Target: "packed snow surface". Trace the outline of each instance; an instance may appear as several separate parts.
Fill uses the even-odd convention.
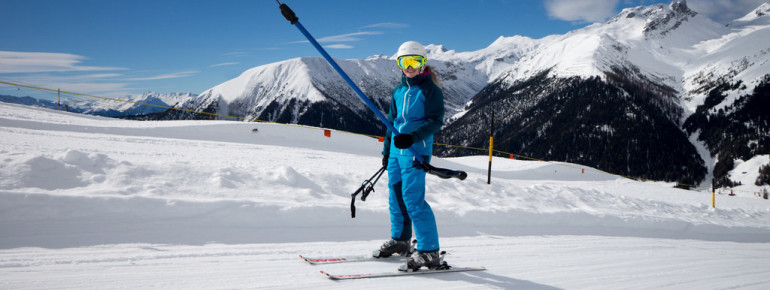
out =
[[[366,201],[357,201],[357,218],[350,218],[350,194],[379,168],[381,144],[374,138],[333,131],[329,139],[318,128],[225,121],[186,121],[140,122],[86,116],[2,103],[0,107],[0,289],[240,289],[261,288],[390,289],[394,288],[471,289],[769,289],[770,279],[770,202],[750,195],[718,195],[713,209],[711,192],[674,189],[671,184],[633,181],[574,164],[494,159],[491,185],[487,183],[487,157],[434,158],[433,165],[468,171],[467,181],[444,180],[429,176],[426,196],[437,216],[442,247],[450,264],[487,267],[487,271],[337,282],[324,278],[318,271],[345,274],[396,270],[398,263],[386,261],[315,266],[306,263],[297,256],[365,255],[389,238],[386,174]]]

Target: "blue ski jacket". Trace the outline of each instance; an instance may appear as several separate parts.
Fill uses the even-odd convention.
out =
[[[423,156],[432,156],[433,135],[438,132],[443,124],[444,112],[444,103],[443,92],[432,80],[430,74],[422,74],[410,79],[403,75],[401,82],[393,91],[389,109],[388,118],[400,134],[411,134],[414,141],[413,147],[417,153]],[[387,130],[384,141],[383,155],[413,155],[409,149],[397,149],[392,143],[393,132]]]

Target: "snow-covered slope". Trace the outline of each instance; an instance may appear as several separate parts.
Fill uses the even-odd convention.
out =
[[[765,3],[745,16],[729,24],[725,29],[725,33],[713,38],[702,41],[692,46],[692,50],[697,53],[695,58],[689,63],[685,64],[684,84],[686,105],[693,112],[698,105],[702,105],[709,90],[719,84],[742,82],[744,86],[730,92],[728,96],[719,107],[724,107],[734,102],[736,98],[750,93],[764,76],[770,73],[770,4]]]
[[[450,251],[449,263],[487,266],[486,272],[340,283],[325,280],[317,270],[345,273],[393,270],[398,264],[382,262],[313,267],[299,260],[296,255],[366,254],[389,236],[385,175],[366,202],[357,201],[357,218],[350,219],[350,194],[380,166],[380,143],[371,138],[334,132],[328,139],[316,128],[224,121],[128,122],[0,103],[0,288],[17,289],[37,288],[120,289],[153,288],[326,288],[345,289],[411,287],[527,289],[577,288],[582,289],[768,288],[770,281],[763,273],[770,264],[770,203],[741,190],[735,198],[719,194],[712,209],[710,193],[673,189],[670,184],[644,183],[621,178],[578,165],[494,159],[492,185],[486,184],[487,157],[434,158],[434,165],[466,170],[470,176],[464,181],[428,178],[427,197],[437,215],[444,250]]]

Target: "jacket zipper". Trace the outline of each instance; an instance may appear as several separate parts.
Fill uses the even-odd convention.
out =
[[[408,98],[410,90],[411,90],[411,86],[408,79],[406,81],[407,85],[407,89],[405,92],[404,97],[404,101],[402,107],[401,113],[404,120],[404,121],[403,125],[399,129],[399,134],[401,133],[400,131],[405,127],[407,123],[406,114],[406,110],[408,107],[407,105],[409,102]],[[403,149],[400,149],[400,155],[403,155]]]

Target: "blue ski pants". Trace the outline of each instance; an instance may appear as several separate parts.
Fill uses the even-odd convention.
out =
[[[413,156],[392,154],[389,158],[388,163],[389,208],[391,223],[391,238],[398,240],[410,240],[412,236],[412,227],[413,225],[417,241],[416,249],[422,252],[439,251],[438,233],[434,214],[430,206],[425,200],[425,182],[426,172],[413,166]],[[429,161],[429,156],[425,156],[425,160]]]

